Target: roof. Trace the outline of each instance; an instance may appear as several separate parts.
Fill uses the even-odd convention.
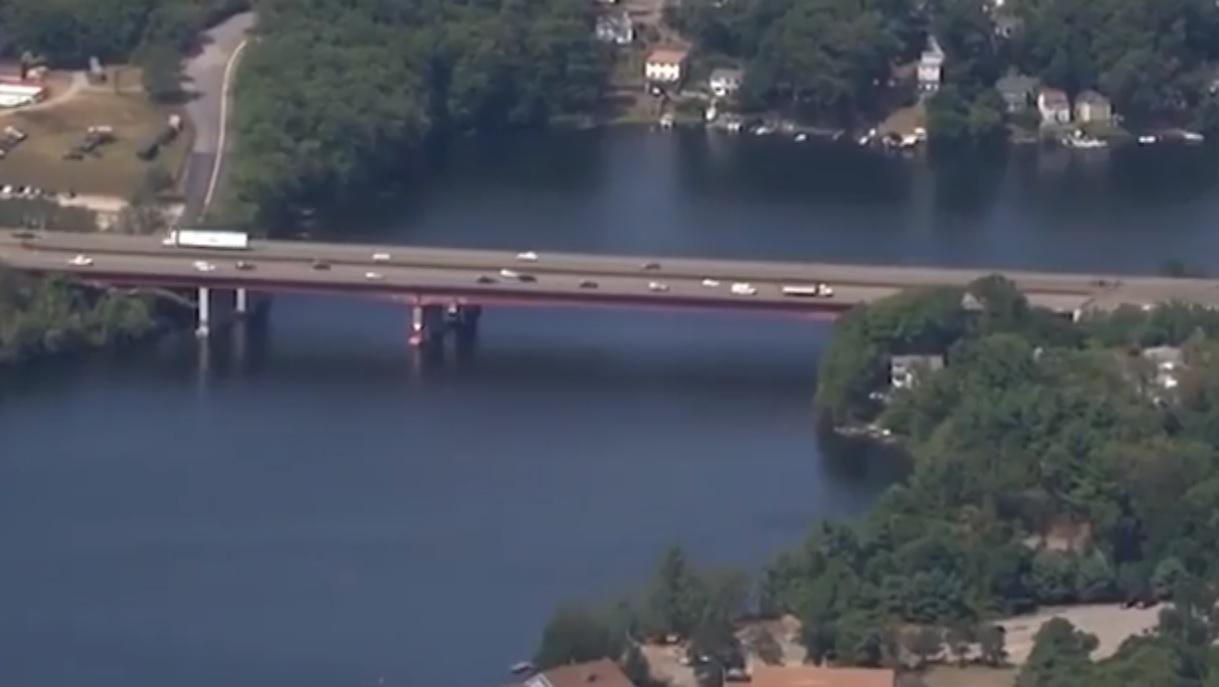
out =
[[[635,687],[613,660],[603,658],[596,661],[561,666],[544,672],[528,679],[524,683],[524,687]]]
[[[1058,89],[1046,88],[1041,90],[1039,97],[1043,100],[1046,106],[1055,107],[1069,107],[1069,101],[1065,92]]]
[[[674,63],[684,62],[688,54],[688,50],[676,48],[658,48],[648,55],[647,62]]]
[[[1170,363],[1179,364],[1183,362],[1184,358],[1182,350],[1178,347],[1164,346],[1159,346],[1146,349],[1142,351],[1142,356],[1151,361],[1158,363]]]
[[[1078,94],[1076,101],[1077,105],[1086,103],[1092,105],[1103,106],[1107,106],[1111,103],[1105,96],[1093,90],[1087,90]]]
[[[934,369],[942,368],[944,363],[944,359],[942,355],[895,355],[890,358],[891,365],[896,367],[916,365],[926,365]]]
[[[895,682],[895,672],[890,669],[849,668],[836,668],[810,665],[792,666],[780,666],[754,665],[752,674],[751,687],[893,687]]]

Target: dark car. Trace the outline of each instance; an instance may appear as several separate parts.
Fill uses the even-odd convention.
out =
[[[236,263],[236,269],[243,271],[251,271],[255,269],[255,265],[250,262],[243,260]]]
[[[579,288],[586,289],[593,289],[598,288],[598,283],[592,280],[586,280],[579,281]]]
[[[315,270],[328,270],[331,268],[331,264],[324,260],[318,259],[312,260],[312,268]]]
[[[32,240],[38,237],[34,232],[26,231],[19,231],[12,234],[15,238],[23,240]]]
[[[642,269],[647,271],[658,270],[662,267],[659,262],[651,261],[643,264]]]
[[[533,283],[537,281],[536,276],[529,274],[520,274],[518,278],[519,282],[529,283]]]
[[[498,281],[493,277],[488,275],[481,275],[477,277],[476,282],[479,284],[493,284]]]

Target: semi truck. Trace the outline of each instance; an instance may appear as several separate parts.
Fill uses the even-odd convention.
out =
[[[249,250],[249,239],[248,234],[241,232],[186,229],[171,230],[162,243],[166,246],[177,247],[219,249],[228,250]]]

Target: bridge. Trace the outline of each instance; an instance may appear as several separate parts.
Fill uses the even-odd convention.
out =
[[[247,292],[301,292],[358,294],[399,299],[412,306],[412,343],[421,344],[436,333],[445,315],[472,327],[483,306],[558,305],[716,309],[796,314],[832,318],[859,304],[874,301],[910,288],[964,284],[997,271],[1012,279],[1033,304],[1067,314],[1131,304],[1149,307],[1172,300],[1219,307],[1219,282],[1210,280],[999,270],[634,257],[544,253],[529,261],[513,252],[253,239],[246,251],[165,246],[159,236],[129,236],[0,230],[0,263],[12,269],[43,273],[69,273],[87,281],[116,286],[147,286],[199,289],[199,334],[209,332],[211,290],[233,291],[238,314],[248,309]],[[832,286],[832,297],[784,294],[784,286],[807,286],[820,283]],[[748,293],[733,293],[732,284],[749,283]]]

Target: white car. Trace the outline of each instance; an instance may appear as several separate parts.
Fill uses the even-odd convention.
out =
[[[757,289],[748,283],[742,282],[736,282],[731,287],[731,293],[735,295],[746,296],[752,296],[757,294]]]
[[[659,282],[653,281],[648,283],[648,287],[649,291],[656,292],[661,292],[661,293],[669,291],[669,285]]]
[[[364,276],[366,280],[375,281],[379,281],[384,279],[383,274],[376,272],[370,271],[366,272]]]
[[[206,261],[199,260],[194,262],[193,265],[194,269],[199,272],[208,273],[215,271],[215,265]]]
[[[516,259],[523,261],[530,262],[535,262],[539,259],[537,253],[532,251],[527,251],[516,254]]]
[[[13,196],[15,192],[14,186],[10,185],[4,185],[0,190],[0,197],[9,198]]]
[[[80,267],[85,267],[93,265],[93,259],[83,254],[78,254],[69,260],[68,263],[73,266]]]
[[[371,256],[374,262],[387,262],[391,260],[391,255],[388,253],[381,252],[375,253]]]
[[[499,274],[503,279],[511,279],[515,280],[520,278],[520,273],[510,269],[500,269]]]
[[[711,288],[716,288],[721,285],[721,281],[711,278],[704,278],[701,283],[704,287]]]

